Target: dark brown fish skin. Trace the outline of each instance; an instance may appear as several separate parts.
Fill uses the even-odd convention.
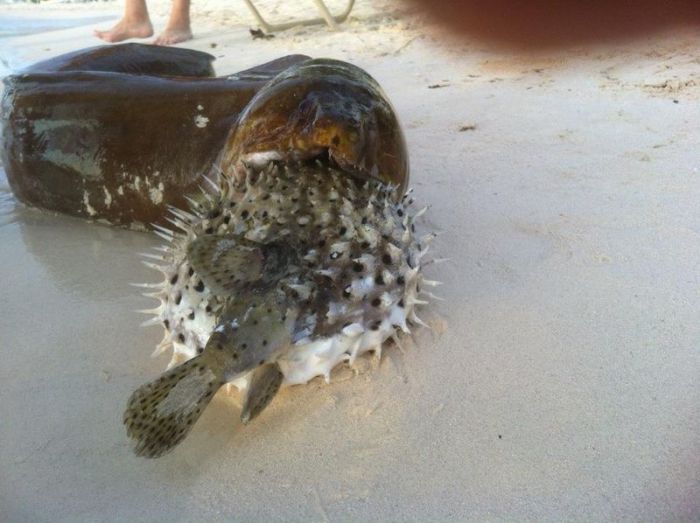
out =
[[[133,44],[93,48],[36,64],[23,73],[6,77],[1,109],[3,147],[0,154],[11,187],[18,199],[29,205],[82,217],[103,220],[115,225],[134,226],[163,223],[169,206],[186,207],[184,196],[196,190],[203,175],[209,173],[229,131],[248,102],[270,79],[293,64],[309,58],[301,55],[289,56],[228,77],[211,77],[211,55],[194,51]],[[195,125],[198,114],[208,119],[204,125]],[[171,76],[157,76],[165,72]]]
[[[21,71],[21,73],[69,71],[84,71],[141,74],[158,76],[203,77],[215,77],[215,72],[212,64],[215,59],[213,55],[198,51],[173,47],[168,47],[128,43],[117,45],[103,45],[71,52],[36,63]]]
[[[377,82],[367,72],[349,63],[330,59],[312,59],[292,66],[275,78],[251,100],[228,137],[219,165],[224,174],[235,176],[246,172],[239,164],[259,153],[277,152],[281,161],[295,161],[327,156],[331,162],[342,170],[362,178],[371,178],[397,186],[396,195],[402,195],[408,183],[409,167],[405,139],[393,107]]]

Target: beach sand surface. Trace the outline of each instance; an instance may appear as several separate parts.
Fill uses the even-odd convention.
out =
[[[130,392],[162,371],[169,357],[149,358],[162,333],[159,328],[140,329],[138,310],[152,305],[128,283],[155,281],[159,276],[141,264],[137,254],[161,243],[156,237],[26,208],[14,201],[4,177],[0,177],[0,270],[2,274],[0,325],[0,521],[523,521],[700,521],[700,72],[698,34],[677,31],[622,44],[529,55],[447,37],[401,3],[361,1],[339,33],[319,27],[293,29],[267,40],[253,40],[247,29],[255,23],[242,3],[211,0],[193,3],[194,39],[185,46],[215,54],[217,74],[228,74],[292,52],[352,61],[376,77],[394,104],[406,132],[417,204],[431,207],[419,225],[424,232],[439,231],[432,255],[450,261],[425,268],[427,276],[446,283],[436,291],[445,301],[432,303],[422,314],[434,331],[419,327],[402,348],[388,346],[380,363],[370,357],[335,372],[331,381],[286,388],[255,422],[244,428],[239,421],[240,397],[218,393],[185,443],[158,461],[132,455],[120,418]],[[2,5],[0,20],[23,19],[30,29],[0,38],[0,59],[5,73],[40,59],[98,44],[91,29],[108,27],[119,15],[121,3]],[[255,2],[279,19],[315,14],[279,1]],[[151,4],[156,30],[162,26],[170,3],[161,0]]]

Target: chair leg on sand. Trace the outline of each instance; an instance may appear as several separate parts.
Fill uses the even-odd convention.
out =
[[[261,28],[265,33],[269,33],[281,31],[297,26],[301,26],[314,25],[326,23],[332,30],[337,30],[339,24],[346,20],[354,5],[355,0],[349,0],[346,9],[340,14],[336,16],[332,15],[323,0],[314,0],[320,13],[323,18],[318,18],[286,22],[288,23],[273,24],[269,23],[264,19],[251,0],[244,0],[244,1],[256,19]]]

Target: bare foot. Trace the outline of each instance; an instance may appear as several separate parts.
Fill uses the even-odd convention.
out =
[[[153,29],[150,21],[133,22],[126,19],[121,19],[112,29],[105,31],[94,30],[94,35],[99,38],[107,42],[113,43],[118,42],[132,38],[146,38],[153,35]]]
[[[158,45],[165,45],[163,46],[171,45],[189,40],[193,38],[192,32],[188,26],[184,28],[167,28],[154,40],[153,44]]]

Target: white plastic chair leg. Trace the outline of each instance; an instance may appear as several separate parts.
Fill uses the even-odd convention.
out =
[[[326,23],[330,28],[334,30],[338,29],[338,25],[346,20],[354,6],[355,0],[349,0],[346,8],[341,14],[334,16],[327,7],[323,0],[314,0],[319,11],[322,17],[310,19],[292,21],[284,23],[273,24],[266,21],[255,6],[252,0],[244,0],[260,27],[265,33],[269,33],[281,31],[298,26],[304,26],[321,24]]]

